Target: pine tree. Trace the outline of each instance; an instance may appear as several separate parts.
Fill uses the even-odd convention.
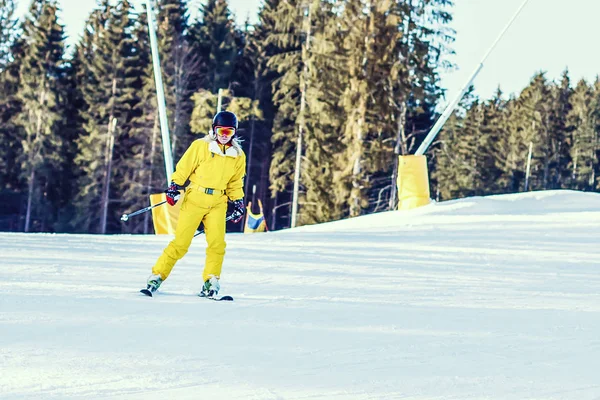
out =
[[[209,0],[202,8],[201,17],[193,26],[191,34],[193,38],[197,54],[202,63],[199,79],[199,87],[208,90],[213,93],[217,93],[219,89],[229,88],[239,48],[236,39],[239,35],[236,31],[235,25],[230,13],[226,0]]]
[[[58,232],[68,232],[72,230],[70,224],[73,208],[72,200],[77,192],[76,186],[77,178],[77,172],[74,167],[77,150],[77,142],[82,124],[78,109],[83,105],[83,99],[77,88],[77,62],[72,59],[67,59],[62,69],[62,73],[58,81],[57,109],[61,110],[62,117],[57,123],[57,133],[61,139],[61,146],[58,150],[58,154],[61,161],[59,171],[53,176],[54,184],[48,189],[48,195],[58,207],[58,214],[53,229]]]
[[[194,94],[193,98],[195,106],[192,114],[191,123],[192,132],[196,134],[206,134],[212,129],[212,122],[218,103],[218,96],[206,90],[201,90]],[[222,92],[222,109],[235,113],[240,124],[240,128],[237,134],[242,134],[245,130],[243,127],[248,125],[251,118],[262,119],[262,113],[260,110],[258,101],[253,101],[248,98],[234,97],[228,89]]]
[[[600,98],[597,93],[598,83],[596,85],[596,90],[590,87],[586,81],[582,79],[578,83],[573,92],[571,99],[571,106],[572,108],[567,117],[567,124],[571,131],[571,135],[572,145],[570,150],[572,163],[570,164],[572,187],[573,189],[582,190],[594,190],[596,186],[598,163],[598,118],[596,111]]]
[[[76,63],[77,69],[76,76],[78,92],[81,96],[82,102],[79,112],[82,121],[81,134],[77,141],[77,154],[74,160],[78,175],[77,187],[78,191],[74,203],[77,211],[73,217],[71,222],[75,231],[84,232],[101,232],[99,228],[103,214],[102,205],[102,197],[107,180],[107,148],[112,136],[112,123],[110,133],[107,128],[108,122],[104,120],[106,111],[99,108],[104,108],[108,100],[101,82],[109,77],[103,75],[105,71],[96,69],[103,55],[100,40],[105,34],[111,10],[108,2],[103,2],[99,7],[93,11],[88,19],[81,42],[77,45]]]
[[[432,105],[439,94],[437,71],[439,60],[452,36],[446,26],[451,18],[446,9],[452,5],[451,1],[437,0],[401,3],[348,0],[333,2],[290,1],[273,3],[268,15],[273,23],[266,41],[274,50],[267,64],[276,75],[273,87],[273,101],[275,108],[272,139],[274,147],[271,169],[272,195],[288,199],[295,167],[295,149],[302,149],[301,186],[300,203],[308,208],[300,213],[301,224],[336,219],[346,215],[358,215],[369,210],[371,197],[380,197],[381,188],[373,186],[380,177],[389,180],[395,160],[394,151],[408,150],[411,132],[406,134],[405,127],[423,124],[425,111],[431,115]],[[305,143],[297,147],[296,141],[301,135]],[[312,10],[310,23],[306,24],[308,10]],[[334,181],[336,186],[327,188],[326,181]],[[335,138],[341,131],[344,135],[341,140]],[[432,29],[432,25],[442,26],[438,30]]]
[[[485,106],[476,98],[467,108],[464,116],[460,115],[460,110],[449,118],[439,136],[439,144],[436,148],[436,168],[432,175],[437,185],[437,190],[440,199],[446,200],[450,199],[483,194],[486,182],[482,179],[486,168],[482,150],[485,138],[480,132],[485,119]],[[465,102],[471,102],[471,98],[467,97]]]
[[[509,133],[512,137],[513,164],[527,176],[527,162],[530,143],[532,147],[532,159],[530,169],[530,175],[527,190],[547,189],[550,178],[549,171],[550,161],[554,156],[551,144],[552,134],[550,120],[550,110],[552,106],[552,97],[551,88],[546,79],[544,73],[538,73],[533,78],[529,86],[523,90],[514,105],[514,111],[511,116],[513,126]]]
[[[245,191],[246,195],[250,197],[250,187],[257,186],[258,197],[265,206],[265,217],[271,217],[272,224],[276,225],[277,206],[277,197],[269,197],[269,189],[270,185],[269,172],[271,168],[272,150],[271,142],[273,122],[276,110],[271,93],[274,80],[278,77],[278,73],[268,66],[268,62],[277,49],[275,45],[266,41],[275,28],[276,21],[274,15],[280,0],[267,0],[263,2],[258,15],[259,22],[253,28],[252,32],[246,32],[246,46],[243,50],[242,57],[247,57],[246,62],[242,59],[239,63],[248,63],[252,65],[252,78],[240,77],[239,68],[234,71],[234,84],[245,78],[252,86],[250,97],[258,101],[264,120],[251,119],[247,134],[249,138],[246,146],[248,163]],[[234,86],[235,92],[239,90]],[[275,225],[270,228],[275,229]]]
[[[246,22],[244,32],[239,32],[237,40],[240,51],[236,59],[230,85],[231,91],[237,97],[244,97],[260,103],[256,106],[261,110],[260,102],[264,103],[264,92],[268,89],[262,76],[265,69],[266,55],[261,24],[251,29],[250,22]],[[244,185],[244,191],[247,197],[250,197],[251,187],[258,187],[258,199],[261,199],[263,204],[267,204],[268,177],[267,173],[270,156],[270,130],[265,123],[264,114],[261,109],[262,118],[258,119],[252,115],[240,131],[245,140],[244,146],[247,158],[247,173]],[[267,107],[272,106],[267,101]],[[257,203],[255,198],[253,205]]]
[[[560,84],[553,87],[553,104],[550,113],[550,117],[551,129],[553,133],[552,150],[554,157],[550,166],[551,176],[549,188],[554,189],[567,187],[570,176],[569,164],[571,160],[570,157],[570,148],[572,143],[570,129],[568,126],[567,117],[571,110],[571,105],[570,100],[573,92],[567,69],[562,74]]]
[[[115,15],[118,28],[113,34],[115,43],[120,43],[119,53],[123,61],[121,75],[123,86],[119,97],[115,98],[121,109],[115,110],[115,117],[118,121],[118,135],[115,134],[115,144],[113,176],[111,184],[111,202],[119,207],[109,208],[109,216],[112,221],[111,231],[128,232],[144,232],[146,226],[140,223],[150,216],[138,219],[141,222],[128,226],[117,221],[123,209],[128,210],[140,208],[148,204],[143,178],[146,172],[142,163],[144,151],[140,152],[141,144],[145,142],[145,137],[139,137],[134,129],[139,118],[144,116],[141,111],[147,98],[143,89],[150,61],[149,46],[140,47],[146,43],[139,43],[137,33],[139,26],[134,19],[134,14],[130,4],[125,1],[115,9]],[[121,116],[116,116],[117,110]],[[141,20],[145,23],[143,16]]]
[[[80,50],[85,54],[80,58],[88,62],[82,68],[84,95],[86,107],[82,112],[85,134],[81,136],[78,143],[79,153],[76,161],[82,173],[78,186],[80,190],[77,201],[79,209],[77,227],[86,231],[94,230],[100,233],[106,233],[109,222],[118,227],[118,211],[110,209],[111,199],[121,192],[116,190],[121,182],[116,181],[116,187],[110,188],[114,177],[123,178],[122,163],[129,155],[130,147],[127,142],[127,136],[133,114],[132,109],[137,101],[135,83],[141,71],[136,70],[132,35],[133,23],[130,4],[125,0],[113,7],[104,1],[102,8],[94,11],[88,25],[88,31],[93,32],[93,36],[83,38],[89,41],[90,48]]]
[[[369,132],[377,131],[378,118],[371,112],[376,106],[373,102],[373,95],[377,91],[376,82],[377,66],[382,61],[376,51],[382,48],[376,45],[377,38],[389,34],[383,39],[392,44],[400,33],[381,30],[386,21],[385,11],[389,11],[389,5],[366,2],[362,0],[351,0],[346,2],[341,21],[345,35],[343,46],[345,52],[344,57],[348,71],[344,81],[345,88],[341,102],[345,112],[344,143],[346,147],[344,156],[339,166],[342,184],[338,189],[346,199],[350,216],[359,216],[368,206],[369,177],[376,170],[370,167],[368,152],[370,136]],[[395,20],[390,26],[398,24]]]
[[[445,200],[466,196],[481,195],[499,192],[503,190],[501,179],[505,160],[501,138],[507,134],[507,120],[506,101],[502,99],[502,93],[499,88],[494,97],[487,101],[481,101],[471,94],[474,88],[470,88],[464,98],[459,109],[446,123],[438,138],[438,142],[433,146],[435,150],[435,161],[432,173],[432,181],[436,190],[436,198]]]
[[[296,122],[300,111],[300,76],[303,66],[301,59],[301,53],[303,42],[303,21],[305,16],[300,7],[300,2],[295,0],[274,2],[268,12],[271,27],[265,40],[269,53],[265,75],[269,77],[272,83],[272,100],[274,107],[271,142],[273,150],[269,172],[271,187],[271,196],[275,199],[276,207],[280,207],[286,203],[291,205],[291,192],[295,167],[296,149],[298,134]],[[286,217],[283,211],[278,212],[280,224],[287,220],[291,214],[291,206]]]
[[[338,30],[340,20],[330,3],[322,4],[313,1],[310,5],[310,37],[306,37],[303,59],[305,68],[301,77],[306,92],[304,113],[299,115],[298,124],[304,124],[304,153],[301,166],[301,181],[304,191],[300,197],[300,209],[297,220],[301,224],[309,224],[337,220],[347,215],[347,197],[340,188],[339,160],[344,154],[345,147],[340,137],[340,133],[344,119],[344,111],[338,102],[343,93],[343,85],[339,78],[346,67],[342,62],[342,52],[340,48],[343,36]]]
[[[327,221],[338,219],[343,215],[345,198],[332,184],[335,180],[336,164],[343,147],[338,137],[342,119],[338,99],[342,92],[341,87],[336,80],[336,74],[343,66],[336,66],[336,47],[340,40],[336,24],[338,20],[332,3],[324,3],[316,1],[274,3],[266,16],[274,28],[267,34],[265,42],[269,52],[266,75],[272,77],[274,115],[272,132],[273,154],[270,170],[272,196],[279,202],[294,198],[289,193],[298,178],[298,207],[297,224],[303,224]]]
[[[21,151],[19,130],[15,125],[15,116],[19,111],[20,104],[16,96],[19,80],[19,73],[22,48],[22,41],[16,41],[17,33],[17,20],[15,14],[16,3],[12,0],[0,0],[0,94],[0,136],[3,140],[0,140],[0,200],[3,205],[3,209],[0,213],[0,219],[4,223],[0,226],[0,230],[18,230],[18,219],[22,202],[18,195],[21,186],[17,164],[18,155]]]
[[[52,183],[53,178],[60,165],[59,150],[62,145],[60,135],[56,134],[57,123],[62,117],[57,105],[58,80],[61,74],[62,60],[64,50],[62,26],[58,24],[57,7],[55,1],[37,0],[31,4],[28,16],[23,25],[23,35],[24,49],[19,72],[19,84],[17,96],[22,107],[16,119],[17,124],[22,128],[24,137],[22,138],[23,152],[20,160],[22,177],[27,183],[27,207],[24,228],[25,233],[31,230],[33,220],[35,229],[46,230],[55,211],[47,199],[48,188]]]
[[[477,195],[483,195],[489,193],[495,193],[502,192],[505,188],[500,184],[504,171],[504,153],[499,150],[499,144],[508,133],[507,118],[508,120],[507,101],[503,100],[503,94],[499,87],[493,98],[487,101],[482,105],[483,113],[478,135],[475,139],[477,142],[477,154],[479,174],[479,178],[477,182]]]
[[[2,94],[0,98],[0,135],[4,138],[15,138],[15,129],[12,123],[12,118],[15,113],[15,103],[18,101],[13,97],[16,92],[18,80],[18,63],[13,56],[13,52],[18,49],[14,43],[16,36],[17,20],[15,16],[15,10],[16,6],[13,0],[0,0],[0,90]],[[4,188],[16,179],[10,177],[10,172],[14,163],[9,160],[14,158],[15,148],[15,140],[8,139],[0,141],[0,185]]]
[[[438,201],[451,199],[455,197],[459,189],[456,178],[458,167],[455,167],[454,156],[454,148],[459,144],[459,137],[462,127],[462,118],[455,112],[447,120],[443,128],[438,135],[437,142],[433,147],[434,168],[430,169],[431,183],[435,189],[435,197]]]
[[[594,185],[593,190],[597,192],[600,188],[600,77],[597,76],[593,86],[593,95],[592,110],[590,118],[593,122],[596,134],[593,147],[595,153],[593,169]]]
[[[523,147],[518,132],[523,128],[518,118],[518,107],[516,97],[511,97],[507,102],[505,108],[506,118],[503,132],[498,139],[497,148],[496,165],[502,172],[496,183],[499,191],[506,193],[511,193],[519,191],[525,179],[525,166],[523,158]]]
[[[16,5],[14,0],[0,0],[0,72],[4,71],[11,60],[11,47],[16,35],[17,19],[15,15]]]

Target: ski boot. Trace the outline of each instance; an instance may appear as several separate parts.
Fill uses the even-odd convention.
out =
[[[218,293],[220,289],[219,279],[213,276],[209,280],[205,281],[203,286],[199,295],[201,297],[209,297],[213,298],[217,297]]]
[[[159,274],[153,274],[151,275],[150,275],[147,281],[147,288],[141,290],[141,293],[151,296],[160,286],[163,281],[162,276]]]

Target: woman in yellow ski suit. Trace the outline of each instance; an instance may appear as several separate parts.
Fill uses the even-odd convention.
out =
[[[190,183],[186,189],[181,206],[174,240],[170,242],[152,269],[152,274],[148,280],[148,289],[154,292],[169,275],[176,262],[186,254],[197,229],[202,221],[207,242],[206,257],[203,274],[204,285],[201,292],[207,296],[217,295],[219,288],[219,282],[226,245],[225,241],[226,217],[228,199],[234,203],[233,222],[239,222],[244,212],[244,203],[243,180],[246,168],[246,157],[235,136],[238,124],[235,114],[223,110],[213,118],[213,130],[203,138],[194,141],[180,159],[172,176],[172,184],[166,192],[168,204],[174,205],[179,197],[179,187],[183,187],[189,178]]]

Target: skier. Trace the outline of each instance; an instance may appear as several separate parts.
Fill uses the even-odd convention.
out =
[[[169,244],[158,259],[147,282],[147,288],[150,294],[158,289],[163,281],[167,279],[175,263],[186,254],[196,231],[201,222],[204,224],[207,245],[203,277],[204,284],[199,295],[203,297],[216,297],[220,288],[219,282],[226,245],[225,240],[226,217],[228,198],[233,204],[233,210],[231,214],[231,220],[236,223],[241,220],[245,211],[243,184],[246,167],[246,157],[236,136],[239,121],[234,113],[223,110],[214,116],[211,130],[208,135],[193,142],[178,162],[169,187],[165,192],[168,204],[174,206],[180,197],[180,191],[189,179],[190,183],[185,190],[185,195],[182,202],[174,239]]]

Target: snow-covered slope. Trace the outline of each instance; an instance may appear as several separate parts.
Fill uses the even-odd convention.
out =
[[[285,231],[252,235],[230,234],[221,291],[237,298],[233,303],[207,301],[194,295],[200,288],[205,245],[203,238],[196,238],[187,256],[179,262],[155,299],[137,294],[170,236],[109,236],[29,234],[0,234],[0,399],[8,399],[274,399],[600,399],[600,194],[554,191],[467,199],[434,204],[411,211],[385,213]]]

